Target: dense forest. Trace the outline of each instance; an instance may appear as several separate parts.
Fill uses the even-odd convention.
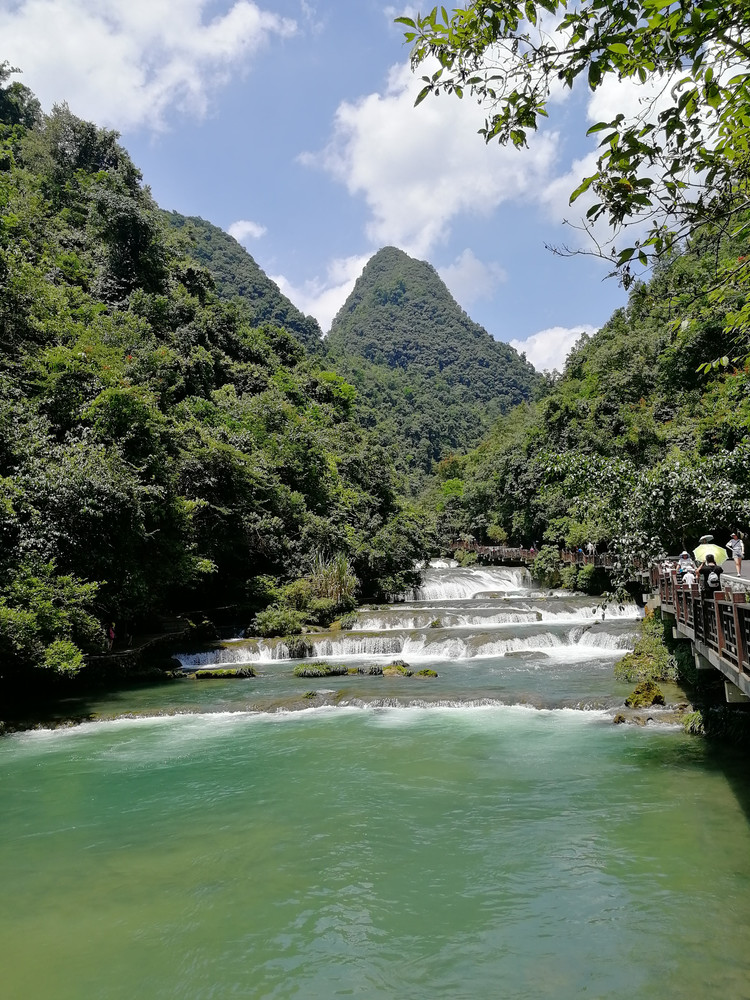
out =
[[[745,302],[742,294],[718,301],[712,292],[717,274],[746,252],[746,236],[704,226],[685,247],[657,267],[650,281],[632,286],[627,307],[620,310],[592,337],[584,336],[570,355],[563,373],[549,378],[540,399],[500,419],[481,446],[464,456],[452,456],[441,464],[427,501],[442,544],[461,536],[487,541],[577,546],[589,541],[621,553],[625,567],[634,558],[692,547],[704,532],[726,533],[732,525],[750,525],[750,366],[744,361],[723,366],[706,364],[725,351],[727,314]],[[736,345],[744,359],[748,352],[747,339]]]
[[[249,253],[230,235],[211,223],[197,217],[186,217],[173,211],[163,213],[163,217],[170,226],[180,231],[188,242],[190,255],[203,264],[213,279],[215,294],[224,301],[239,301],[246,310],[246,319],[253,327],[268,322],[283,328],[294,335],[312,354],[323,350],[322,332],[317,321],[312,316],[304,316],[280,291],[277,285],[267,277]]]
[[[389,246],[370,261],[324,340],[315,320],[297,311],[236,241],[206,221],[165,212],[156,205],[116,134],[78,119],[62,104],[47,115],[3,65],[0,78],[0,689],[35,689],[82,672],[88,655],[103,651],[108,622],[133,632],[150,628],[159,614],[227,608],[258,633],[284,635],[328,624],[360,600],[398,595],[416,583],[418,559],[449,550],[456,539],[542,545],[537,571],[554,573],[556,547],[590,542],[620,553],[625,571],[633,558],[681,548],[702,534],[750,524],[750,374],[746,336],[723,365],[706,364],[725,352],[726,326],[747,303],[744,290],[716,295],[717,277],[746,255],[746,239],[737,226],[706,225],[658,264],[649,282],[632,285],[628,305],[573,350],[562,374],[542,378],[508,346],[496,342],[459,308],[432,267]],[[573,572],[566,585],[586,586]]]
[[[328,621],[357,598],[397,593],[415,579],[414,564],[427,547],[417,514],[402,502],[399,478],[386,452],[371,442],[351,414],[356,391],[309,352],[294,332],[310,341],[313,326],[291,307],[261,291],[253,304],[219,294],[215,278],[201,263],[195,227],[167,224],[115,134],[78,119],[62,104],[46,116],[26,87],[10,81],[6,65],[0,80],[0,583],[0,674],[4,688],[33,686],[81,670],[85,654],[101,651],[108,622],[123,630],[142,630],[156,613],[233,603],[248,616],[271,605],[261,625],[268,631],[298,631],[305,622]]]
[[[432,266],[393,247],[385,247],[370,260],[335,319],[325,342],[331,364],[359,389],[358,414],[365,425],[375,429],[382,443],[394,450],[420,487],[436,463],[455,450],[465,450],[478,444],[495,419],[531,396],[540,376],[511,346],[496,341],[460,308]]]

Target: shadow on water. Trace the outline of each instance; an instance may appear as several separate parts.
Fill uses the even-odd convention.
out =
[[[748,747],[697,736],[683,739],[669,739],[649,741],[632,748],[629,753],[640,763],[663,767],[666,775],[679,771],[686,772],[694,771],[697,779],[709,772],[724,777],[750,825],[750,774],[748,770]]]

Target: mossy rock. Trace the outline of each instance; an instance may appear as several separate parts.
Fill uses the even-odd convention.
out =
[[[313,662],[305,664],[301,664],[295,667],[293,672],[295,677],[317,677],[340,676],[348,673],[348,667],[343,664],[331,664],[323,662]]]
[[[310,656],[313,652],[313,646],[303,638],[295,635],[286,635],[282,641],[287,648],[289,653],[289,657],[293,659],[303,659]]]
[[[311,700],[316,698],[318,693],[315,691],[306,691],[302,697],[307,700]]]
[[[653,681],[647,680],[637,685],[633,692],[625,701],[626,706],[633,708],[638,708],[649,707],[653,705],[664,705],[665,701],[664,696],[660,688]]]
[[[366,666],[357,668],[357,673],[364,675],[375,675],[379,676],[383,674],[383,667],[380,665],[370,665]]]
[[[438,629],[443,628],[443,624],[440,618],[436,618],[430,622],[428,628],[433,629],[433,628]]]
[[[617,713],[613,719],[613,724],[617,725],[626,723],[627,721],[626,717],[621,713]]]
[[[418,671],[413,675],[416,677],[422,677],[433,678],[439,676],[436,671],[428,668],[425,668]]]
[[[256,673],[255,669],[251,667],[240,667],[236,668],[202,668],[197,670],[193,673],[193,677],[197,680],[210,679],[247,678],[255,677]]]
[[[395,661],[383,668],[383,676],[402,676],[407,677],[412,676],[412,672],[408,665],[403,661]]]

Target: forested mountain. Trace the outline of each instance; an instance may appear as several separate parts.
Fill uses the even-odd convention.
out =
[[[187,217],[175,212],[166,212],[162,213],[169,225],[181,232],[188,242],[187,252],[205,266],[212,276],[216,293],[220,299],[227,301],[238,298],[247,309],[246,318],[253,325],[269,322],[282,327],[294,334],[310,352],[320,351],[322,333],[316,320],[310,316],[304,316],[280,291],[278,287],[262,270],[241,244],[226,232],[199,217]]]
[[[701,533],[714,532],[722,542],[733,524],[750,528],[750,373],[747,331],[735,345],[738,357],[726,367],[704,365],[726,351],[726,314],[743,306],[742,293],[729,300],[715,295],[716,277],[746,253],[746,236],[706,227],[671,261],[660,266],[649,283],[633,286],[627,307],[618,311],[595,336],[583,339],[569,357],[562,377],[548,380],[544,398],[499,420],[484,444],[467,456],[444,463],[428,502],[444,541],[462,534],[480,539],[579,545],[589,540],[621,551],[625,562],[636,556],[693,547]]]
[[[469,447],[478,442],[496,417],[529,398],[538,379],[533,367],[522,359],[509,345],[497,342],[463,312],[431,265],[416,260],[394,247],[385,247],[370,260],[336,318],[326,339],[331,364],[358,388],[360,417],[367,426],[376,427],[383,443],[397,446],[406,466],[415,466],[426,472],[451,451]]]
[[[115,134],[78,119],[63,104],[44,116],[26,87],[8,84],[7,66],[0,71],[0,684],[35,684],[48,676],[77,673],[84,653],[102,649],[104,622],[135,630],[156,611],[231,602],[257,610],[295,585],[296,622],[330,620],[343,598],[397,592],[414,579],[413,562],[426,551],[416,515],[402,503],[394,466],[351,418],[354,389],[308,354],[295,335],[259,314],[277,306],[266,288],[258,314],[216,295],[213,275],[197,261],[186,233],[168,227]],[[299,320],[282,301],[279,307],[294,328]]]

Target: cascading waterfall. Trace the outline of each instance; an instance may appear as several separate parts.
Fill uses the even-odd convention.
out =
[[[335,706],[400,705],[524,704],[539,708],[556,706],[582,708],[621,707],[629,690],[620,691],[613,675],[613,664],[634,644],[638,614],[636,606],[602,606],[602,602],[578,593],[538,591],[526,568],[462,567],[444,560],[426,568],[418,599],[358,609],[346,630],[339,627],[288,637],[230,640],[179,656],[184,671],[252,666],[256,676],[249,680],[254,707],[293,704],[296,709],[323,704],[309,699],[335,698]],[[385,671],[394,660],[403,665],[411,679]],[[242,681],[232,681],[233,692],[242,690]]]
[[[414,593],[414,600],[425,602],[471,599],[481,594],[493,593],[512,594],[530,590],[532,581],[528,570],[524,568],[492,567],[462,567],[440,563],[432,563],[424,572],[422,584]]]

